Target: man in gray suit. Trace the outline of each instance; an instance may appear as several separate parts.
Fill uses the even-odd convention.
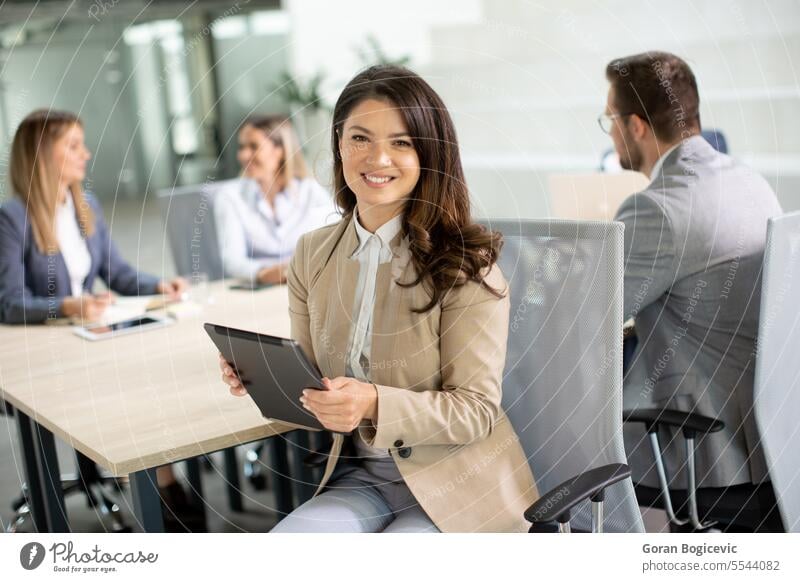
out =
[[[600,119],[602,128],[610,134],[623,168],[639,171],[650,177],[649,187],[625,200],[615,218],[625,224],[624,310],[626,319],[633,316],[639,343],[624,382],[624,408],[672,408],[718,418],[726,424],[723,431],[698,437],[696,449],[697,481],[699,487],[721,487],[762,482],[767,476],[764,457],[759,445],[752,406],[756,341],[760,300],[760,278],[768,218],[782,213],[778,200],[765,180],[741,163],[715,150],[700,136],[699,99],[695,77],[686,62],[668,53],[650,52],[611,61],[605,72],[610,85],[605,113]],[[654,460],[642,425],[626,425],[626,444],[635,482],[657,488]],[[666,430],[659,433],[671,489],[687,489],[686,456],[681,431]]]

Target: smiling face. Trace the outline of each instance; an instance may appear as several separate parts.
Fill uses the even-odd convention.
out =
[[[244,176],[259,181],[269,181],[274,179],[283,161],[283,148],[275,144],[265,132],[250,125],[245,125],[240,131],[238,136],[239,144],[237,158],[243,170]]]
[[[56,171],[60,187],[67,186],[85,180],[87,161],[92,157],[84,142],[84,131],[80,124],[72,124],[59,138],[53,142],[52,158],[54,170]]]
[[[359,217],[374,216],[377,226],[400,213],[419,180],[421,172],[419,158],[405,121],[395,105],[387,101],[372,99],[366,99],[354,107],[345,121],[339,136],[339,152],[341,156],[343,173],[346,184],[356,197]]]

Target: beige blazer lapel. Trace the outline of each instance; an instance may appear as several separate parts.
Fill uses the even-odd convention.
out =
[[[332,257],[332,263],[318,282],[327,290],[330,303],[328,307],[325,331],[328,335],[326,341],[322,341],[325,365],[319,365],[323,375],[333,378],[345,375],[347,353],[349,349],[350,330],[353,320],[353,310],[359,266],[358,261],[351,258],[357,244],[357,236],[351,219],[337,245]],[[315,495],[321,492],[334,470],[344,442],[344,435],[334,433],[332,445],[323,475]]]
[[[334,252],[331,268],[326,269],[326,274],[321,283],[327,291],[330,303],[327,310],[326,334],[329,334],[327,341],[331,345],[325,351],[327,365],[320,368],[324,375],[333,378],[345,375],[347,352],[349,348],[350,331],[353,323],[353,311],[359,266],[358,261],[351,258],[357,244],[357,237],[351,220]]]

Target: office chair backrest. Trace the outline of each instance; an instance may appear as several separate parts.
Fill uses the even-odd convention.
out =
[[[610,463],[626,463],[622,432],[622,402],[623,224],[613,222],[550,220],[485,221],[492,230],[503,232],[505,240],[499,263],[510,287],[510,328],[503,388],[503,406],[518,434],[542,493],[587,470]],[[606,490],[605,509],[605,532],[643,532],[643,525],[630,478]],[[591,508],[587,501],[573,516],[573,527],[589,530],[591,521]]]
[[[711,128],[711,129],[702,130],[701,133],[702,137],[719,152],[725,154],[729,154],[727,141],[724,134],[719,130]]]
[[[754,389],[755,417],[768,465],[768,470],[786,531],[800,532],[800,424],[797,417],[800,410],[800,211],[768,220],[767,240],[765,252]]]
[[[158,191],[159,201],[176,268],[178,274],[191,279],[199,273],[205,273],[210,281],[221,279],[224,273],[218,243],[213,212],[214,197],[220,189],[239,180],[227,180]]]

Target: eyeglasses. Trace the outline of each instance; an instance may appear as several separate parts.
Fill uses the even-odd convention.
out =
[[[612,130],[614,120],[619,119],[633,114],[629,113],[622,113],[608,114],[604,113],[598,116],[597,120],[601,130],[607,134],[610,134],[611,128]]]

